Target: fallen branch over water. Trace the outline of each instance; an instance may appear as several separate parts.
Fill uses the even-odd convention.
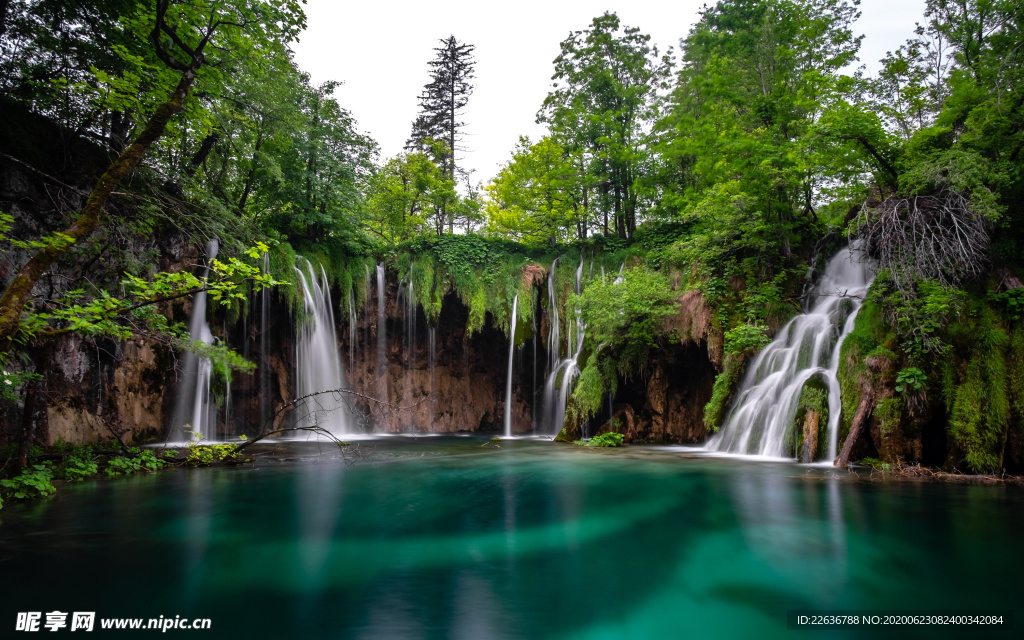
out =
[[[379,406],[389,407],[395,409],[401,409],[392,404],[355,391],[350,389],[334,389],[313,392],[302,396],[284,405],[261,425],[260,434],[240,444],[235,450],[235,454],[266,438],[284,433],[303,431],[323,436],[341,446],[347,445],[329,431],[317,425],[298,427],[283,427],[275,429],[270,428],[277,419],[288,411],[298,406],[308,400],[326,394],[334,394],[340,398],[345,393],[372,402]]]

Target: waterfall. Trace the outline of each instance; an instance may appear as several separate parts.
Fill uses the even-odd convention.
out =
[[[624,270],[624,261],[620,266],[617,277],[612,284],[621,284],[624,280],[623,272]]]
[[[417,336],[417,307],[413,280],[410,266],[410,273],[406,293],[406,312],[408,340],[407,339],[408,353],[406,367],[407,371],[411,369],[415,368],[416,344]]]
[[[549,272],[548,283],[549,305],[550,324],[549,329],[549,338],[548,342],[550,370],[552,373],[557,369],[559,361],[560,341],[560,326],[558,306],[554,283],[555,274],[557,263],[557,257],[553,262]]]
[[[531,406],[531,424],[536,431],[537,424],[537,404],[536,399],[537,387],[536,383],[537,361],[537,319],[536,304],[531,315],[531,338],[533,353],[533,357],[531,361],[531,395],[532,399]]]
[[[506,396],[504,420],[504,433],[505,437],[511,437],[512,433],[511,417],[512,385],[513,361],[517,315],[518,292],[514,299],[511,319],[510,317],[509,354],[506,387]]]
[[[417,332],[417,309],[414,284],[412,276],[412,265],[410,265],[410,272],[407,280],[399,286],[398,305],[402,312],[402,318],[404,334],[405,357],[403,375],[403,393],[412,394],[412,371],[415,367]]]
[[[372,281],[369,265],[364,263],[365,273],[365,291],[364,316],[365,322],[363,336],[363,351],[365,354],[365,360],[369,362],[371,343],[371,327],[374,325],[371,322],[370,314],[371,304],[370,306]]]
[[[355,373],[355,353],[357,337],[357,325],[358,323],[355,304],[354,290],[351,285],[348,294],[349,330],[349,376],[354,379]]]
[[[329,288],[325,271],[321,265],[319,283],[310,261],[296,257],[305,265],[305,274],[297,264],[295,271],[301,283],[304,303],[304,318],[299,328],[296,349],[296,396],[300,397],[319,391],[325,391],[345,388]],[[316,396],[305,400],[299,410],[300,417],[296,425],[300,427],[319,426],[335,434],[347,433],[347,418],[345,405],[339,393],[329,393]]]
[[[260,347],[259,384],[259,394],[258,399],[260,411],[260,430],[266,425],[270,418],[272,407],[271,388],[269,376],[270,344],[270,306],[271,288],[265,288],[260,291],[261,301]],[[270,271],[269,260],[269,253],[264,252],[263,257],[263,275],[268,275]]]
[[[191,430],[193,438],[212,440],[216,435],[216,406],[211,394],[211,382],[212,364],[209,358],[198,356],[190,351],[185,351],[182,368],[183,378],[177,392],[172,427]],[[189,335],[191,341],[212,345],[214,338],[206,319],[207,303],[207,292],[200,292],[195,295],[189,321]],[[219,241],[214,237],[206,245],[207,260],[203,267],[201,279],[208,278],[211,263],[217,256],[219,249]]]
[[[806,382],[816,376],[828,385],[829,419],[828,460],[835,459],[841,403],[837,374],[840,346],[852,329],[864,295],[874,275],[863,251],[856,246],[840,251],[828,262],[821,278],[805,301],[805,312],[790,320],[752,362],[730,411],[720,431],[708,441],[707,448],[718,451],[776,457],[786,456],[787,435],[795,419],[801,393]]]
[[[379,263],[376,267],[377,301],[377,367],[378,383],[382,388],[381,399],[387,401],[386,356],[386,310],[385,287],[385,268],[383,263]]]
[[[436,389],[435,362],[436,364],[436,327],[428,324],[428,352],[429,362],[430,384],[430,393],[433,400],[436,404],[436,399],[435,395]]]
[[[573,323],[567,323],[567,337],[566,358],[559,358],[559,341],[557,297],[554,286],[555,263],[553,263],[549,278],[549,296],[552,319],[549,342],[550,356],[550,368],[545,383],[542,404],[542,428],[551,433],[557,434],[561,429],[564,422],[567,401],[572,389],[572,384],[580,372],[577,361],[583,347],[586,328],[582,321],[579,309],[575,310]],[[582,259],[576,273],[575,288],[578,295],[581,291],[581,284],[583,263]],[[576,329],[574,337],[573,330],[574,324]]]

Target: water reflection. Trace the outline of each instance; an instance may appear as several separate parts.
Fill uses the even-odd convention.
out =
[[[62,489],[62,499],[3,510],[0,569],[20,581],[4,602],[15,610],[35,610],[34,593],[46,592],[58,601],[112,615],[210,612],[216,623],[231,627],[230,637],[417,638],[564,637],[594,638],[703,637],[786,637],[779,623],[788,608],[954,606],[1019,607],[1012,594],[959,588],[950,581],[953,570],[962,584],[993,584],[1024,569],[1024,559],[1014,552],[1024,510],[1021,495],[987,488],[857,482],[796,466],[715,459],[682,459],[670,450],[592,451],[527,440],[482,447],[486,441],[460,438],[394,439],[374,445],[366,462],[350,466],[327,456],[260,465],[255,469],[183,471]],[[139,572],[140,562],[166,563],[166,570]]]

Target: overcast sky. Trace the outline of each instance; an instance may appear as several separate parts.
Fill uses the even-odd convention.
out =
[[[552,62],[569,32],[586,28],[595,16],[614,10],[624,25],[640,27],[663,52],[669,45],[678,51],[678,40],[687,34],[705,0],[521,0],[515,3],[487,3],[476,1],[438,0],[431,2],[399,0],[360,3],[331,0],[308,0],[306,7],[309,27],[295,46],[297,64],[318,83],[333,79],[344,83],[335,94],[341,105],[351,111],[362,129],[380,143],[382,159],[401,153],[418,110],[417,97],[428,80],[428,64],[440,39],[453,34],[459,41],[476,45],[476,87],[465,113],[463,168],[474,169],[473,182],[487,182],[508,159],[520,134],[537,140],[544,131],[533,120],[551,86]],[[912,34],[915,22],[922,21],[924,0],[862,0],[862,16],[854,30],[866,36],[859,58],[872,70],[886,51],[895,49]]]

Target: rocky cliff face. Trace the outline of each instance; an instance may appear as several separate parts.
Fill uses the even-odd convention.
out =
[[[453,293],[446,296],[437,328],[429,327],[421,309],[417,309],[414,317],[406,315],[398,304],[397,283],[389,281],[385,297],[386,337],[382,370],[378,348],[378,302],[375,290],[358,320],[354,350],[347,329],[342,329],[341,351],[348,382],[359,395],[352,398],[356,428],[362,431],[376,430],[390,432],[435,432],[448,433],[464,431],[502,432],[504,424],[508,347],[508,338],[488,322],[480,332],[468,337],[465,330],[469,311]],[[525,433],[531,431],[534,400],[530,371],[534,364],[533,351],[524,349],[516,353],[517,366],[513,369],[513,389],[511,419],[513,433]],[[543,362],[543,350],[537,356]]]
[[[357,319],[354,344],[350,339],[347,318],[340,318],[337,333],[347,386],[351,387],[352,430],[363,432],[480,432],[500,434],[504,427],[509,339],[489,322],[476,334],[466,337],[468,310],[454,293],[446,295],[437,327],[430,327],[420,308],[412,318],[399,300],[397,283],[389,279],[386,286],[383,361],[378,346],[378,300],[374,289]],[[118,434],[133,440],[182,440],[181,425],[171,425],[181,360],[164,345],[139,339],[121,343],[69,335],[55,344],[45,363],[46,381],[34,412],[36,441],[48,444],[63,441],[81,443],[104,441]],[[657,351],[646,374],[623,382],[612,406],[614,414],[593,418],[587,435],[609,430],[622,431],[630,442],[700,442],[705,436],[701,412],[710,396],[715,370],[699,331],[685,341]],[[259,433],[260,426],[295,398],[295,324],[289,310],[278,299],[272,304],[268,327],[261,327],[257,299],[250,301],[250,313],[232,324],[211,320],[212,331],[257,365],[252,373],[233,373],[228,398],[223,385],[215,390],[218,440]],[[532,433],[541,400],[547,354],[540,330],[516,350],[513,369],[511,419],[513,433]],[[16,438],[21,426],[21,408],[13,407],[2,419],[7,440]],[[177,320],[186,321],[192,303],[186,301],[166,310]],[[199,257],[178,249],[166,261],[195,262]],[[264,330],[268,333],[269,352],[260,353]],[[286,411],[273,422],[283,426],[290,418]],[[541,328],[547,320],[538,315]]]
[[[706,439],[707,433],[703,420],[704,407],[711,398],[716,371],[708,356],[706,343],[689,342],[662,348],[652,362],[648,375],[625,382],[615,399],[614,412],[610,419],[599,427],[596,433],[613,431],[624,434],[626,442],[700,443]]]

